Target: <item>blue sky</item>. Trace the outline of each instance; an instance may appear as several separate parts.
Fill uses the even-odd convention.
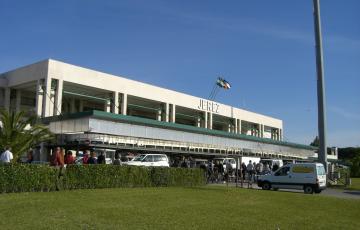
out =
[[[284,138],[288,141],[309,144],[317,134],[316,73],[313,31],[312,0],[294,1],[283,0],[267,1],[189,1],[153,0],[109,1],[91,0],[33,1],[0,0],[0,73],[14,68],[48,58],[56,59],[70,63],[126,77],[198,96],[207,98],[217,76],[222,75],[232,84],[231,90],[219,92],[217,101],[279,118],[284,121]],[[354,0],[341,1],[335,0],[322,0],[321,5],[327,101],[328,144],[334,146],[360,146],[360,1]]]

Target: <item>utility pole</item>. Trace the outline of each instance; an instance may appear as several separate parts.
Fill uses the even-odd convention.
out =
[[[314,14],[315,43],[316,53],[317,80],[317,86],[318,108],[318,121],[319,143],[319,147],[318,160],[323,164],[327,173],[327,156],[326,133],[326,115],[325,92],[324,76],[323,61],[322,38],[321,30],[320,9],[320,5],[319,0],[313,0]]]

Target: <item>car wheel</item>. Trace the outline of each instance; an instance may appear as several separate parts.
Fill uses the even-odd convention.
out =
[[[318,189],[314,191],[316,192],[314,193],[318,194],[322,192],[322,190]]]
[[[304,193],[307,194],[312,194],[314,191],[313,187],[309,185],[305,185],[307,186],[304,186]]]
[[[262,186],[262,189],[265,190],[270,190],[271,188],[271,186],[269,182],[264,182]]]
[[[274,191],[278,191],[279,188],[273,188]]]

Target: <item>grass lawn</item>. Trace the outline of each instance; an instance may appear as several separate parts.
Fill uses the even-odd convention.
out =
[[[351,184],[350,189],[355,190],[360,190],[360,178],[351,178]]]
[[[7,229],[218,229],[332,229],[360,229],[360,200],[344,199],[314,195],[307,195],[299,193],[266,191],[207,186],[198,188],[148,188],[83,190],[41,193],[0,194],[0,225],[2,230]]]

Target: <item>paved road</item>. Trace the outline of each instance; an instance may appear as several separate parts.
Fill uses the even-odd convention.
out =
[[[356,190],[345,190],[341,189],[327,188],[328,189],[324,190],[319,194],[315,194],[313,195],[326,196],[330,196],[339,198],[354,199],[360,199],[360,191]],[[301,190],[284,189],[282,190],[277,191],[280,192],[286,192],[299,193],[303,193],[303,191]],[[210,184],[207,186],[229,186],[234,187],[237,185],[234,183],[229,183],[229,185],[223,184],[218,184],[214,183],[216,184]],[[254,184],[252,189],[261,189],[261,188]],[[248,184],[246,183],[244,183],[243,188],[246,189],[248,188]],[[241,186],[239,185],[238,185],[239,187]]]

